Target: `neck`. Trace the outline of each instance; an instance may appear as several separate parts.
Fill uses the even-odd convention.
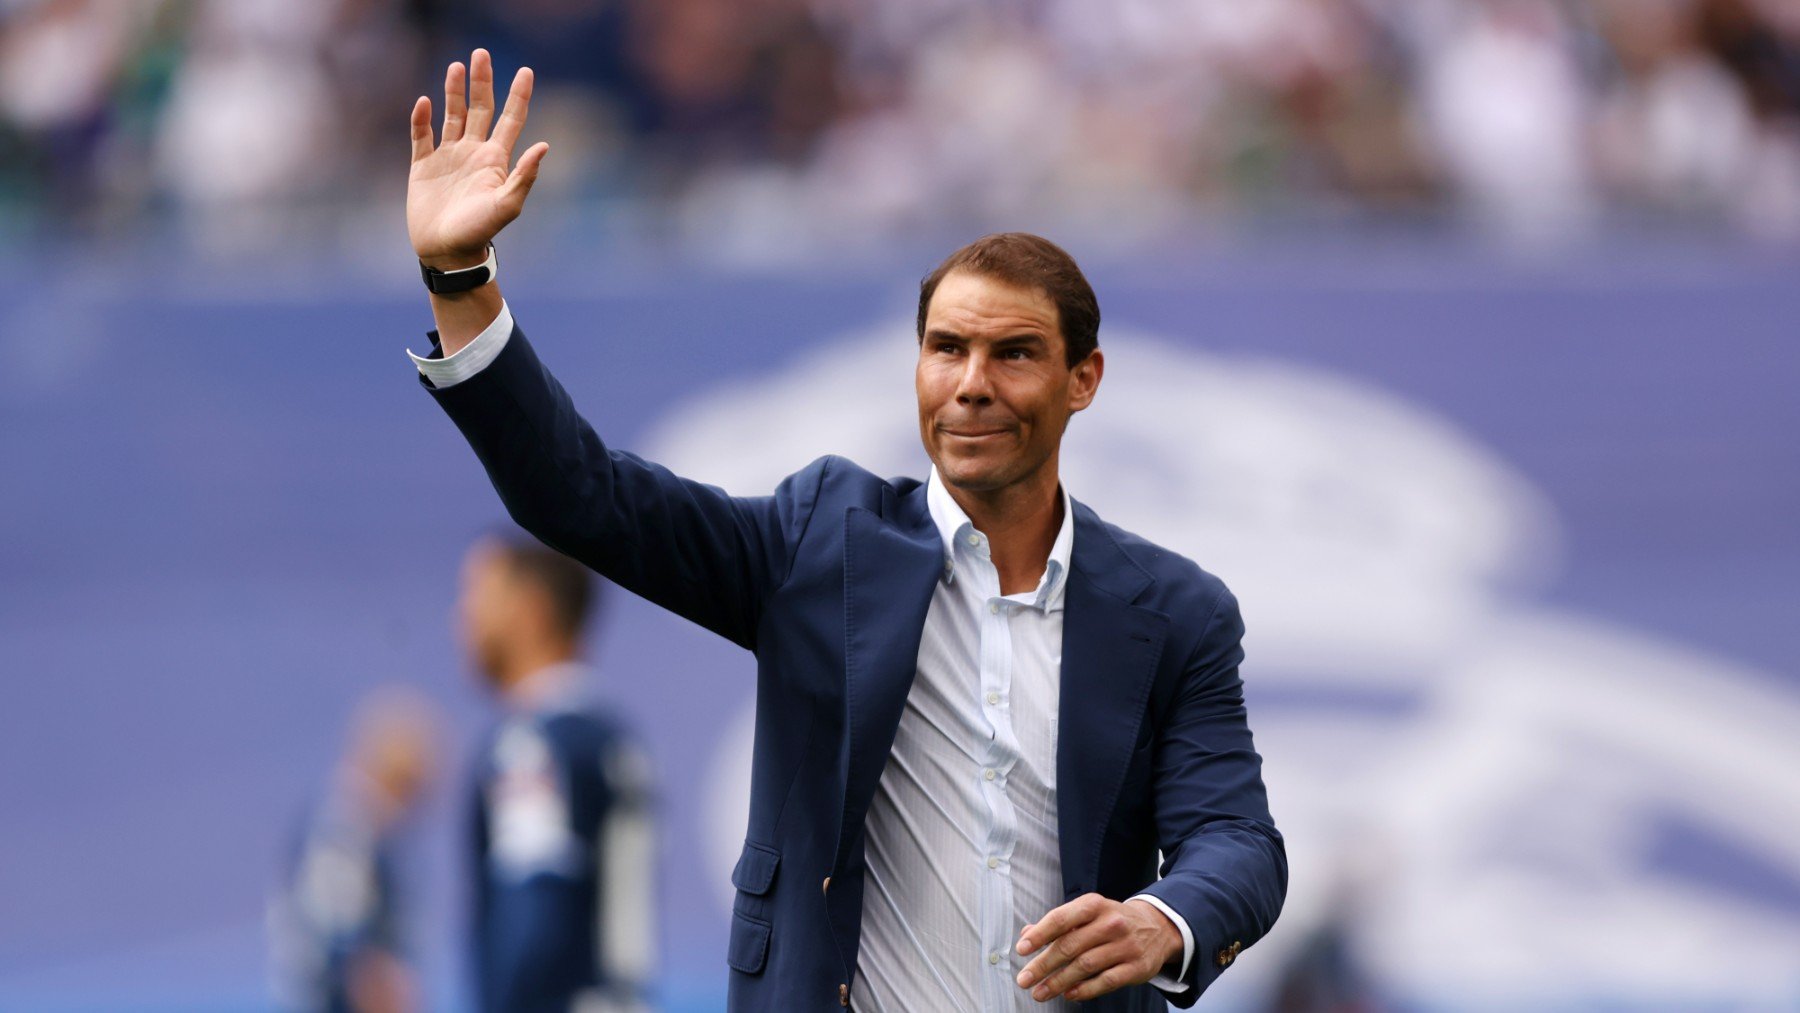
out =
[[[945,488],[976,529],[988,537],[991,557],[999,574],[1002,594],[1010,595],[1032,590],[1043,577],[1051,550],[1064,519],[1056,462],[1054,456],[1037,474],[1021,482],[993,490],[966,490],[945,482]]]
[[[509,704],[522,705],[533,702],[535,688],[530,681],[532,676],[547,668],[576,660],[577,654],[573,644],[562,642],[520,644],[506,661],[500,683],[504,687],[501,695]]]

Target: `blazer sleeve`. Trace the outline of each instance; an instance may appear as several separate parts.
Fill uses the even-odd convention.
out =
[[[506,346],[486,369],[459,384],[441,389],[420,378],[471,445],[512,518],[533,535],[631,591],[752,650],[764,601],[786,579],[796,546],[815,505],[829,457],[786,479],[772,497],[737,498],[718,488],[676,476],[663,467],[606,446],[515,324]]]
[[[1284,902],[1288,868],[1282,837],[1273,824],[1245,710],[1239,673],[1243,627],[1235,597],[1221,585],[1203,634],[1187,664],[1181,688],[1158,745],[1155,766],[1156,832],[1164,858],[1160,880],[1140,892],[1157,897],[1183,916],[1192,931],[1195,949],[1183,979],[1190,989],[1166,996],[1175,1006],[1190,1007],[1240,951],[1269,932]]]

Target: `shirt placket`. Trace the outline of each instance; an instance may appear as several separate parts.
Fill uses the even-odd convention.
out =
[[[976,774],[988,817],[981,856],[979,917],[983,947],[979,975],[983,1008],[990,1011],[1010,1010],[1017,992],[1012,944],[1015,917],[1011,863],[1018,836],[1017,814],[1006,792],[1007,781],[1018,759],[1018,745],[1012,724],[1010,704],[1013,651],[1009,613],[1013,604],[1001,597],[997,571],[988,556],[986,539],[979,535],[965,541],[972,574],[971,599],[979,609],[979,695],[981,711],[989,726],[989,735],[980,752],[981,766]]]

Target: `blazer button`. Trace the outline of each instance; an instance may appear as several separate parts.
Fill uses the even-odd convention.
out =
[[[1231,964],[1242,948],[1241,942],[1235,941],[1217,953],[1216,962],[1218,967],[1225,968]]]
[[[831,880],[831,877],[828,876],[824,878],[822,885],[822,893],[828,893]]]
[[[849,1003],[849,987],[847,983],[839,985],[839,1002],[841,1007],[848,1007]]]

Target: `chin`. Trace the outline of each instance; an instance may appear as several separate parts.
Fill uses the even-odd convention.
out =
[[[996,462],[978,458],[950,458],[939,464],[939,472],[944,482],[962,489],[975,492],[986,491],[1002,487],[1007,484],[1005,462]]]

